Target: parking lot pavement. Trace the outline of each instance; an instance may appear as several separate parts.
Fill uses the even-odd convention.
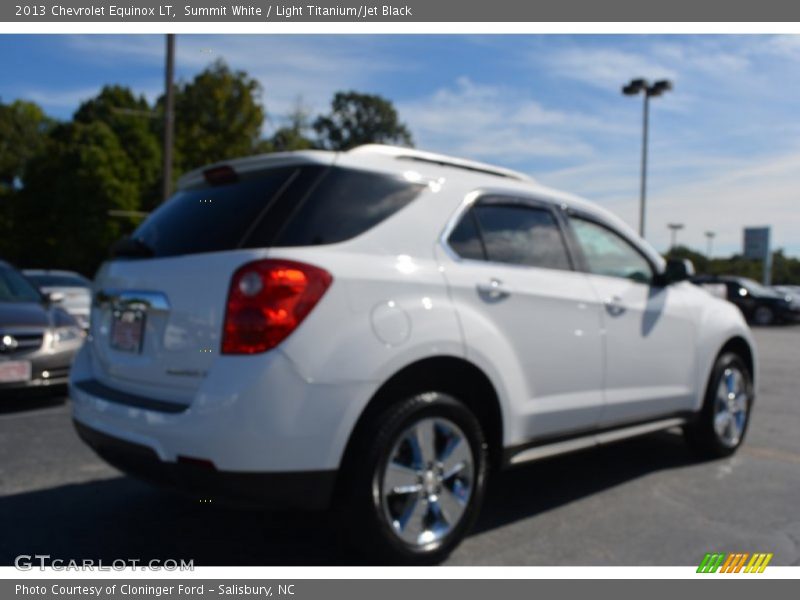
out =
[[[800,327],[756,329],[761,368],[759,393],[745,446],[731,459],[698,463],[689,455],[679,435],[667,432],[588,452],[557,458],[504,473],[495,479],[476,530],[447,562],[460,565],[697,565],[707,551],[774,552],[773,565],[800,564],[800,394]],[[1,401],[0,413],[0,564],[9,565],[18,554],[45,554],[64,559],[194,559],[196,565],[351,564],[364,560],[337,545],[326,514],[287,514],[234,511],[210,504],[194,503],[122,476],[96,458],[77,438],[70,423],[68,407],[59,401]]]

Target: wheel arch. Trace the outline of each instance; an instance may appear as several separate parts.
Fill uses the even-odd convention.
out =
[[[487,440],[491,466],[499,466],[502,458],[503,440],[503,421],[500,400],[496,390],[488,376],[473,363],[463,358],[452,356],[437,356],[421,359],[407,365],[392,375],[378,388],[362,411],[348,439],[342,458],[338,486],[346,480],[348,467],[358,455],[376,418],[397,401],[409,395],[425,391],[436,391],[452,395],[465,403],[474,414],[483,427]]]
[[[756,380],[755,357],[753,349],[748,341],[744,337],[736,335],[727,340],[723,345],[717,355],[717,359],[726,352],[730,352],[735,354],[741,358],[749,369],[753,384],[755,385]]]
[[[749,371],[754,389],[756,389],[757,373],[757,366],[756,353],[751,341],[739,333],[733,333],[720,345],[716,351],[707,355],[708,359],[707,367],[701,370],[697,375],[703,379],[699,382],[697,402],[693,411],[698,412],[702,410],[711,382],[715,366],[720,357],[726,353],[734,353],[742,359]]]

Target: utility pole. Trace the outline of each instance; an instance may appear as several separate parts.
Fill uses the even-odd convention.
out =
[[[162,174],[163,178],[162,201],[166,201],[171,196],[172,190],[172,171],[174,135],[174,68],[175,34],[167,34],[166,39],[165,91],[164,122],[163,151],[163,165]]]

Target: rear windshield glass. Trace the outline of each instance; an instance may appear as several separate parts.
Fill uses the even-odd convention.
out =
[[[424,187],[392,176],[335,167],[299,166],[272,169],[233,183],[182,190],[154,212],[132,235],[139,249],[129,255],[159,257],[227,250],[244,247],[301,246],[336,243],[350,239],[367,231],[411,202]],[[127,251],[121,250],[116,255],[125,255]]]
[[[145,221],[134,233],[132,237],[143,244],[153,256],[158,257],[225,250],[237,248],[253,223],[258,219],[265,208],[290,178],[297,177],[299,168],[283,168],[268,171],[259,176],[228,184],[183,190],[178,192],[151,215]]]

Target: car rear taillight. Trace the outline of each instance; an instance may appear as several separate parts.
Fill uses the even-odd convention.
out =
[[[293,332],[319,301],[332,282],[332,276],[323,269],[299,262],[277,259],[267,259],[246,264],[236,271],[232,279],[227,303],[222,344],[222,354],[252,354],[266,351],[276,346]]]

